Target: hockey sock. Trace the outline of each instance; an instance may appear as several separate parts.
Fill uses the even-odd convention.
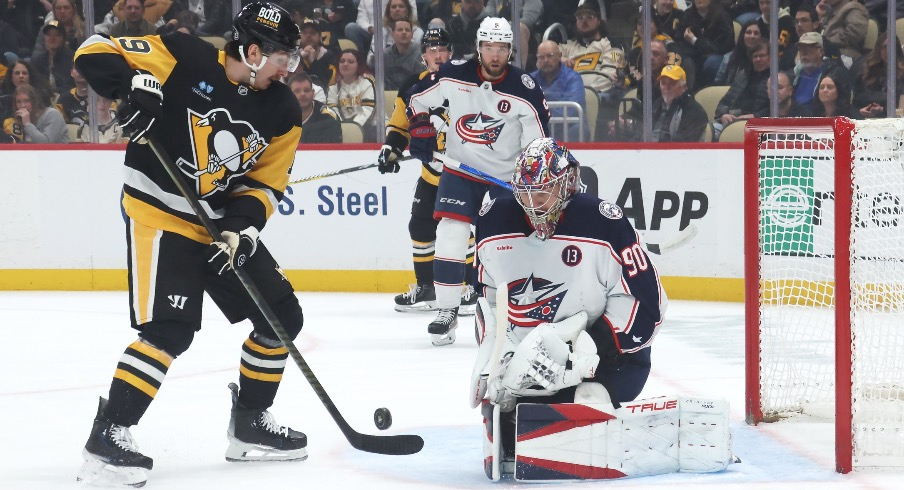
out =
[[[453,308],[459,306],[461,302],[461,286],[464,281],[466,267],[465,263],[469,241],[470,223],[444,217],[440,222],[437,229],[436,255],[434,261],[434,283],[438,307],[444,309]]]
[[[169,354],[141,340],[137,340],[127,347],[119,361],[112,380],[108,402],[103,415],[109,420],[119,425],[130,426],[137,424],[153,400],[163,381],[173,359]]]
[[[284,371],[288,354],[288,350],[280,341],[268,339],[253,332],[243,344],[240,367],[240,381],[239,402],[247,408],[268,408],[272,405]]]
[[[433,265],[435,241],[423,242],[412,240],[413,252],[412,256],[416,281],[420,285],[433,283]]]

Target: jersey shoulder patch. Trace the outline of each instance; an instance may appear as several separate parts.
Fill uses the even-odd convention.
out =
[[[525,73],[521,75],[521,80],[524,85],[527,89],[532,90],[536,86],[536,82],[534,80],[530,75]]]
[[[464,64],[469,60],[463,59],[454,59],[449,62],[454,65],[460,65]]]
[[[601,215],[607,218],[615,220],[620,220],[623,216],[623,212],[621,208],[616,204],[607,201],[603,201],[599,203],[599,211]]]

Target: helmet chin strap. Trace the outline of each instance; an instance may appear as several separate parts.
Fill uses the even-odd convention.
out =
[[[266,63],[268,59],[268,55],[263,55],[259,64],[255,65],[251,64],[247,59],[242,48],[239,48],[239,52],[241,60],[251,70],[249,78],[250,78],[249,86],[254,87],[256,78],[257,71],[261,69]]]

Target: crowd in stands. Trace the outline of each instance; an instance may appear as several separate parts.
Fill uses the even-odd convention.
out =
[[[771,100],[778,97],[779,117],[842,115],[858,119],[886,117],[887,90],[893,90],[898,111],[904,94],[904,57],[899,36],[886,33],[887,0],[652,0],[651,24],[644,26],[640,0],[521,0],[515,56],[542,88],[552,107],[554,137],[567,141],[641,141],[644,76],[652,78],[653,141],[717,141],[724,127],[752,118],[770,115]],[[84,20],[82,0],[0,0],[0,142],[51,142],[88,141],[90,132],[105,143],[125,141],[115,119],[116,101],[97,101],[95,113],[89,115],[87,86],[72,64],[73,53],[92,30],[115,37],[164,34],[176,31],[204,38],[222,46],[228,39],[233,14],[230,0],[92,0],[94,19]],[[452,39],[454,59],[474,57],[476,30],[484,16],[512,17],[512,0],[275,0],[291,12],[301,31],[301,67],[286,80],[299,100],[305,121],[302,143],[341,143],[344,125],[357,125],[364,142],[383,141],[384,121],[376,121],[376,105],[385,95],[377,93],[376,72],[388,94],[398,89],[408,77],[423,70],[420,43],[426,29],[443,27]],[[776,30],[779,74],[770,73],[770,30]],[[644,28],[649,28],[651,73],[643,73]],[[904,1],[895,4],[898,32],[904,31]],[[887,50],[890,40],[897,54],[896,66],[888,67]],[[892,69],[897,85],[888,89],[885,76]],[[382,25],[375,25],[375,2],[382,13]],[[778,19],[771,19],[772,2],[779,2]],[[583,116],[578,116],[570,102],[582,107]],[[772,94],[772,74],[777,81],[777,94]],[[382,45],[373,42],[378,28]]]

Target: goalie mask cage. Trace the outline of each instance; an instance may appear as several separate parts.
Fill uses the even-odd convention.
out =
[[[904,119],[853,121],[846,118],[752,119],[745,128],[745,224],[746,412],[748,424],[773,421],[798,414],[835,418],[836,470],[843,473],[862,468],[904,467],[904,201]]]

